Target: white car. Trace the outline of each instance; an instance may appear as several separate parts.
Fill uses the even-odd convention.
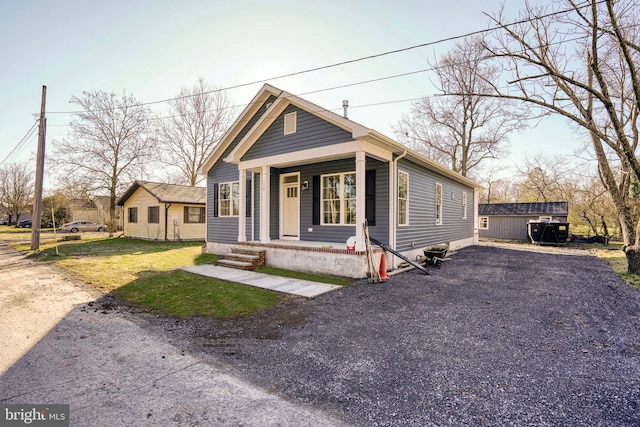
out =
[[[106,230],[106,226],[103,224],[98,224],[88,221],[75,221],[73,222],[62,224],[61,231],[75,232],[84,231],[86,232],[91,231],[103,232],[102,231]]]

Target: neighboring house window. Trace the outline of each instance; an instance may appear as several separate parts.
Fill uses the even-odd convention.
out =
[[[184,223],[205,223],[205,208],[196,206],[184,206]]]
[[[284,115],[284,135],[287,135],[296,133],[297,129],[297,112],[292,112]]]
[[[489,219],[487,216],[483,216],[478,218],[479,225],[479,229],[489,229]]]
[[[335,224],[340,225],[351,224],[355,224],[356,208],[356,176],[354,172],[326,175],[321,176],[322,193],[322,224]]]
[[[462,207],[463,213],[462,217],[463,219],[467,219],[467,192],[463,192],[462,195]]]
[[[409,198],[408,191],[408,181],[409,177],[407,172],[399,171],[398,174],[398,225],[408,225],[408,202]]]
[[[436,216],[435,221],[436,225],[441,225],[442,223],[442,206],[443,202],[442,191],[442,184],[438,183],[436,183],[435,204],[436,212]]]
[[[149,206],[148,209],[148,223],[152,223],[156,224],[159,223],[159,206]]]
[[[219,196],[218,200],[219,206],[219,216],[239,216],[239,182],[231,182],[229,183],[223,183],[219,184]]]
[[[131,223],[137,223],[137,207],[132,207],[128,208],[128,222]]]

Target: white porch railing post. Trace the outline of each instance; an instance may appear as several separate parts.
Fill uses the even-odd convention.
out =
[[[356,154],[356,230],[356,251],[365,251],[365,243],[363,225],[366,218],[366,159],[364,151],[357,151]]]
[[[246,242],[246,176],[246,170],[240,168],[239,173],[239,206],[238,229],[238,242]]]

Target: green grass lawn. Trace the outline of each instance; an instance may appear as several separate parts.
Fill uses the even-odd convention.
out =
[[[75,274],[78,278],[105,293],[110,293],[120,300],[147,311],[178,317],[199,316],[210,316],[221,318],[240,316],[275,305],[288,297],[276,292],[179,271],[178,267],[216,262],[217,256],[202,253],[202,242],[161,242],[104,236],[87,238],[84,234],[81,240],[61,241],[61,236],[54,237],[53,233],[42,233],[40,251],[31,251],[30,246],[30,231],[0,226],[0,240],[5,240],[12,246],[35,260],[53,263]],[[344,285],[348,284],[349,280],[265,267],[259,270],[264,273]]]
[[[618,242],[614,242],[607,247],[600,245],[595,246],[593,250],[599,258],[609,265],[616,274],[632,286],[640,289],[640,275],[633,274],[628,272],[628,265],[625,254],[621,249],[622,243]]]
[[[154,312],[176,317],[205,316],[210,316],[218,318],[226,318],[239,316],[277,305],[281,301],[287,298],[275,292],[255,287],[239,285],[178,270],[153,274],[133,281],[116,289],[112,293],[115,297],[121,300],[150,312]]]

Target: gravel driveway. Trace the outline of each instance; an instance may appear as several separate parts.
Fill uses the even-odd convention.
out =
[[[70,411],[70,425],[86,427],[150,426],[337,426],[340,421],[306,405],[291,402],[254,385],[227,364],[213,360],[206,362],[173,345],[166,335],[154,335],[130,321],[133,316],[128,311],[118,312],[108,301],[93,303],[96,292],[55,266],[45,263],[31,261],[0,243],[0,404],[21,404],[28,408],[35,404],[68,404]],[[0,413],[0,426],[7,425],[3,409]]]
[[[254,317],[236,321],[194,320],[187,322],[138,317],[145,325],[179,340],[183,346],[205,358],[227,361],[261,386],[294,401],[307,403],[354,425],[420,425],[569,425],[612,426],[637,425],[640,418],[640,291],[629,287],[595,257],[520,251],[494,247],[471,247],[459,251],[429,277],[415,271],[396,276],[384,284],[371,284],[364,281],[309,301],[295,301]]]

